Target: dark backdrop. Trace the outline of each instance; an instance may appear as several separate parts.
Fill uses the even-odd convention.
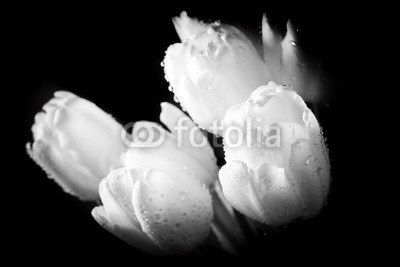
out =
[[[35,115],[56,89],[68,90],[92,101],[123,123],[139,120],[158,121],[160,109],[159,103],[163,101],[173,102],[173,95],[168,90],[160,63],[168,46],[178,41],[171,19],[183,10],[203,20],[219,20],[259,33],[262,13],[266,12],[272,23],[278,30],[284,31],[286,19],[290,18],[299,31],[299,45],[319,63],[326,74],[329,106],[323,109],[320,118],[328,141],[332,166],[332,188],[327,204],[317,218],[309,222],[290,225],[271,243],[259,250],[262,260],[266,265],[271,259],[319,263],[319,259],[345,261],[345,256],[354,255],[354,249],[360,242],[358,212],[364,204],[354,194],[357,178],[348,164],[353,156],[346,147],[349,136],[354,140],[352,133],[345,132],[342,125],[351,118],[342,93],[351,94],[352,89],[349,74],[357,62],[350,54],[358,22],[344,6],[334,6],[326,4],[318,6],[293,6],[286,3],[278,4],[266,4],[249,7],[231,5],[218,9],[210,3],[197,7],[163,7],[156,4],[152,7],[107,5],[77,6],[21,6],[4,11],[12,14],[4,25],[6,40],[11,46],[5,51],[9,59],[6,76],[11,79],[4,102],[8,111],[7,116],[16,122],[17,135],[10,140],[12,147],[13,173],[8,176],[7,197],[5,219],[10,225],[3,229],[6,235],[10,234],[8,247],[20,252],[19,257],[34,262],[57,262],[86,263],[140,264],[139,259],[148,263],[211,262],[218,258],[205,259],[197,254],[182,258],[155,258],[142,253],[124,243],[104,230],[92,219],[90,212],[95,204],[82,202],[66,194],[29,159],[25,152],[25,144],[32,139],[30,129]],[[224,261],[233,262],[237,260],[230,259]]]

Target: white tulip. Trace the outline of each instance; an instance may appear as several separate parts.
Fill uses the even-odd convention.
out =
[[[122,167],[121,157],[127,150],[120,137],[124,128],[109,115],[92,103],[71,93],[58,91],[54,94],[54,98],[43,106],[44,111],[37,114],[32,129],[34,140],[33,144],[27,144],[27,152],[35,162],[44,169],[50,178],[54,179],[65,191],[84,200],[95,200],[99,198],[98,187],[100,182],[110,171]]]
[[[272,77],[250,40],[241,32],[233,26],[218,23],[206,24],[198,20],[189,18],[184,11],[180,17],[174,19],[174,24],[182,43],[174,44],[168,48],[164,61],[164,67],[166,78],[169,82],[175,96],[182,106],[199,126],[210,131],[214,121],[219,125],[227,109],[246,100],[253,90],[270,81]]]
[[[192,251],[205,240],[209,233],[213,216],[212,200],[208,187],[218,178],[216,160],[211,148],[208,143],[203,147],[195,147],[190,142],[190,131],[196,132],[196,138],[206,140],[204,136],[185,114],[171,104],[163,103],[160,119],[171,131],[165,134],[165,140],[158,147],[137,147],[129,149],[126,156],[125,168],[113,172],[100,184],[100,195],[103,205],[94,209],[92,213],[95,219],[105,228],[131,245],[152,254],[184,254]],[[135,127],[149,126],[145,129],[157,128],[160,132],[164,130],[160,126],[150,122],[139,122]],[[185,122],[183,126],[187,129],[179,136],[181,121]],[[133,128],[133,133],[138,133],[137,129]],[[177,142],[180,137],[182,142]]]
[[[278,225],[287,223],[298,217],[309,218],[317,214],[323,205],[326,198],[330,182],[330,163],[324,139],[316,117],[307,107],[301,97],[291,90],[271,82],[267,86],[263,86],[254,91],[246,102],[237,105],[228,110],[223,122],[225,134],[224,139],[225,158],[227,162],[220,170],[219,176],[225,197],[232,206],[245,215],[255,220],[271,225]],[[233,127],[243,132],[241,136],[236,132],[227,130]]]

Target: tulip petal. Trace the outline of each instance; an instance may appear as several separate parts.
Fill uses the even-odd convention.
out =
[[[144,236],[137,235],[138,232],[133,232],[129,229],[123,228],[118,225],[112,224],[108,218],[103,206],[97,206],[92,211],[92,215],[93,217],[99,225],[112,234],[116,236],[130,245],[134,246],[145,252],[155,255],[164,255],[165,253],[158,248],[151,240],[147,240]]]
[[[64,191],[78,197],[83,200],[92,200],[98,198],[98,180],[92,177],[84,166],[80,166],[66,155],[63,152],[59,147],[49,145],[41,140],[37,140],[32,144],[27,144],[26,148],[29,156],[45,171],[47,175],[61,186]]]
[[[120,159],[121,153],[125,148],[120,136],[123,129],[111,116],[107,114],[92,103],[67,92],[55,93],[55,97],[43,108],[48,110],[53,109],[55,114],[53,123],[57,134],[58,141],[62,149],[73,152],[76,151],[75,155],[77,161],[90,163],[94,166],[90,170],[94,176],[100,179],[104,178],[107,173],[112,170],[122,166]],[[101,155],[101,157],[96,157],[96,155]]]
[[[303,206],[298,200],[297,196],[293,193],[293,189],[290,180],[286,178],[284,169],[266,163],[262,163],[255,172],[248,168],[243,162],[237,161],[231,161],[222,167],[219,175],[224,195],[234,208],[245,215],[255,220],[271,225],[278,225],[288,222],[296,217],[301,213]]]
[[[190,18],[187,14],[187,12],[183,11],[180,15],[179,17],[175,17],[173,18],[173,22],[175,29],[178,34],[181,41],[183,42],[189,39],[205,30],[206,26],[203,22],[195,18]]]
[[[164,69],[167,81],[169,82],[175,96],[180,102],[181,107],[185,110],[190,110],[189,112],[192,119],[201,127],[206,128],[203,126],[214,120],[213,110],[208,109],[201,100],[205,92],[204,90],[199,90],[195,85],[189,76],[186,70],[187,68],[185,58],[189,52],[187,43],[183,44],[178,43],[170,46],[167,50],[164,62],[165,66]],[[213,101],[210,103],[218,103],[218,106],[226,103],[220,103],[217,97],[214,96],[206,101]],[[218,110],[219,114],[223,111]]]
[[[268,85],[261,86],[254,91],[248,99],[247,101],[232,107],[226,112],[223,122],[224,127],[228,127],[231,125],[236,125],[245,130],[249,119],[253,129],[257,126],[263,126],[268,124],[272,124],[277,122],[282,123],[296,123],[304,127],[303,112],[308,109],[305,103],[299,95],[295,91],[283,86],[279,86],[273,82],[269,82]]]
[[[165,102],[161,103],[162,111],[160,115],[160,119],[168,128],[178,141],[182,140],[181,143],[181,147],[187,151],[191,155],[195,157],[197,161],[201,162],[204,169],[209,169],[209,173],[214,173],[216,178],[217,171],[216,158],[212,149],[208,142],[207,138],[201,130],[193,123],[191,119],[187,116],[179,109],[173,105]]]
[[[204,241],[208,234],[210,229],[210,224],[213,216],[211,196],[207,188],[201,185],[199,181],[184,174],[177,176],[172,176],[163,172],[147,169],[144,174],[144,178],[140,180],[135,184],[132,201],[135,211],[141,223],[143,229],[158,246],[169,253],[176,254],[184,254],[191,251]]]
[[[289,161],[291,175],[296,177],[295,182],[302,199],[307,209],[307,213],[303,216],[307,218],[315,216],[319,211],[324,203],[327,196],[330,183],[330,165],[328,153],[323,136],[315,117],[310,110],[306,123],[310,136],[310,140],[300,140],[293,144],[292,151]]]
[[[290,222],[295,218],[301,215],[304,211],[304,206],[300,197],[295,190],[292,180],[287,175],[285,168],[281,168],[271,164],[264,162],[256,169],[256,179],[255,183],[256,193],[265,212],[265,215],[262,222],[272,225],[279,225]]]
[[[261,221],[264,217],[264,211],[259,201],[256,196],[255,188],[253,183],[254,179],[254,172],[248,168],[246,164],[240,161],[232,161],[227,163],[219,170],[219,177],[223,192],[225,197],[234,208],[252,219]]]
[[[133,186],[136,181],[142,177],[142,171],[136,170],[119,169],[110,173],[107,178],[100,183],[99,191],[103,206],[95,208],[92,213],[93,216],[99,224],[129,244],[144,251],[158,255],[163,253],[142,230],[141,225],[135,214],[131,201]]]

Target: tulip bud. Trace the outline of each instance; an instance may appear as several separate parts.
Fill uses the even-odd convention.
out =
[[[122,126],[94,104],[71,93],[58,91],[54,95],[55,97],[42,107],[44,111],[37,114],[32,129],[34,140],[33,144],[27,144],[27,150],[32,159],[53,179],[67,192],[84,200],[98,200],[98,187],[101,180],[111,171],[122,166],[121,156],[125,153],[126,148],[121,139]]]
[[[243,102],[250,94],[255,89],[271,80],[271,76],[250,40],[241,32],[233,26],[217,23],[207,24],[190,18],[183,12],[180,18],[174,18],[174,25],[182,41],[169,47],[164,60],[164,67],[166,78],[169,82],[176,99],[180,101],[181,105],[189,114],[198,125],[210,131],[214,121],[220,123],[227,109],[236,104]]]
[[[330,167],[328,153],[322,133],[316,117],[307,107],[302,99],[294,91],[270,82],[267,86],[263,86],[254,91],[246,102],[235,106],[228,110],[223,122],[224,128],[224,144],[226,164],[220,169],[219,176],[225,197],[233,207],[245,215],[255,220],[271,225],[279,225],[287,223],[296,218],[310,218],[317,214],[324,203],[328,192],[330,181]],[[236,128],[236,132],[228,129]],[[241,131],[242,135],[237,134]]]
[[[205,137],[183,112],[168,103],[162,103],[161,121],[172,131],[156,136],[164,138],[162,143],[155,147],[134,146],[128,150],[126,157],[125,168],[113,172],[100,184],[100,195],[103,205],[94,209],[92,213],[95,219],[105,228],[131,245],[151,254],[184,254],[192,251],[205,240],[210,231],[213,214],[211,195],[207,187],[217,179],[217,170],[216,159],[208,143],[203,142],[203,146],[197,147],[193,144],[193,140],[207,141]],[[155,128],[159,132],[164,131],[162,127],[149,121],[135,124],[133,131],[133,140],[136,134],[141,135],[139,127],[147,130]]]

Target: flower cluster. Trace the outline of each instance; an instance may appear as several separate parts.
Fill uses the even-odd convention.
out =
[[[84,200],[98,201],[99,205],[92,210],[93,217],[101,226],[134,247],[155,255],[178,255],[192,252],[205,242],[209,235],[213,235],[223,249],[234,253],[236,245],[241,239],[237,223],[232,216],[234,209],[252,220],[272,226],[286,224],[297,218],[310,219],[319,212],[328,194],[330,182],[330,163],[325,141],[318,120],[302,99],[313,100],[304,84],[293,84],[293,75],[302,78],[297,69],[298,61],[294,32],[289,22],[284,37],[273,31],[264,16],[262,22],[262,57],[257,47],[238,28],[218,22],[206,23],[188,17],[184,11],[181,16],[172,20],[181,41],[167,49],[163,63],[165,76],[176,99],[191,118],[172,104],[162,102],[160,120],[166,128],[156,123],[144,121],[135,123],[131,132],[94,104],[69,92],[57,92],[36,116],[32,130],[35,142],[27,145],[28,154],[67,192]],[[222,136],[226,162],[219,170],[216,157],[202,129]],[[149,137],[157,143],[142,142]]]

